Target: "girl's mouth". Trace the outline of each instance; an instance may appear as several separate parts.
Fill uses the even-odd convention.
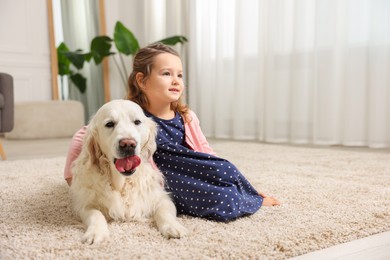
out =
[[[171,88],[170,90],[169,88],[169,91],[174,92],[180,92],[180,90],[175,88]]]

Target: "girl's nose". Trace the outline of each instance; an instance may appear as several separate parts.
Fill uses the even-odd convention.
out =
[[[180,83],[178,79],[177,78],[173,78],[172,84],[175,85],[180,85]]]

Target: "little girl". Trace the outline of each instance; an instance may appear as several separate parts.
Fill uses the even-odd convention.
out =
[[[140,49],[134,58],[133,71],[129,78],[129,86],[127,99],[134,101],[144,109],[144,113],[158,124],[157,145],[157,150],[153,156],[153,160],[165,177],[167,190],[172,194],[178,213],[220,221],[230,221],[239,217],[255,213],[261,206],[271,206],[280,205],[278,200],[262,193],[258,193],[234,165],[228,161],[218,157],[209,145],[200,128],[197,116],[181,100],[184,89],[182,64],[178,53],[168,46],[158,43]],[[75,134],[72,141],[65,166],[65,178],[71,186],[71,165],[80,153],[83,139],[87,126],[85,126]]]

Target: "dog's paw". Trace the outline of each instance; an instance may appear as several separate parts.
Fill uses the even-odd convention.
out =
[[[89,227],[85,233],[82,238],[82,242],[88,244],[97,244],[102,242],[108,238],[109,236],[109,231],[107,227],[93,227],[95,228]]]
[[[176,222],[167,223],[161,226],[160,231],[163,236],[167,238],[180,238],[185,236],[188,234],[188,230],[182,225],[179,222],[175,221]]]
[[[119,208],[110,208],[109,211],[109,216],[114,220],[120,221],[124,221],[125,219],[125,212],[123,208],[117,207]]]

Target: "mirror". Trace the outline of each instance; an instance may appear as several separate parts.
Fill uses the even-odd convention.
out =
[[[58,69],[57,48],[61,42],[65,42],[68,47],[72,50],[82,49],[85,53],[89,50],[91,39],[98,35],[106,35],[104,0],[68,0],[64,1],[58,0],[47,0],[48,12],[49,34],[50,40],[52,87],[52,100],[66,100],[68,99],[77,100],[83,103],[85,111],[85,118],[87,119],[96,112],[98,108],[106,102],[110,100],[110,94],[108,70],[108,59],[104,60],[102,65],[96,66],[93,62],[85,63],[83,68],[79,71],[75,68],[70,68],[76,72],[80,72],[87,80],[87,86],[85,92],[81,93],[70,81],[66,76],[59,76]]]

